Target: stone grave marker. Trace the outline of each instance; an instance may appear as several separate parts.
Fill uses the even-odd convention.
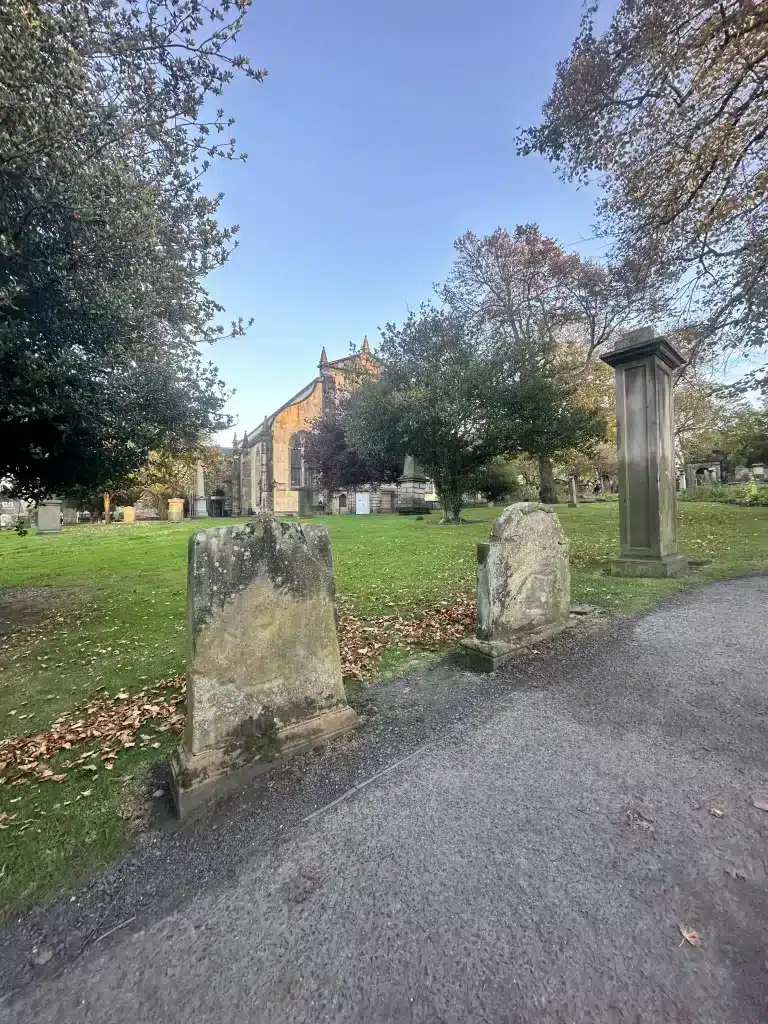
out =
[[[172,499],[168,499],[168,522],[178,523],[183,522],[184,516],[184,498],[174,498]]]
[[[569,623],[570,605],[570,580],[567,539],[554,509],[545,505],[523,502],[508,506],[493,525],[489,541],[477,545],[477,637],[462,640],[462,647],[472,666],[490,672],[514,655],[515,651],[559,632]]]
[[[571,476],[569,479],[569,507],[579,507],[579,501],[577,485],[575,477]]]
[[[53,499],[42,501],[37,505],[37,511],[36,530],[37,534],[49,534],[60,533],[62,529],[61,513],[62,507],[62,500],[54,498]]]
[[[281,521],[264,514],[246,524],[197,531],[189,540],[187,616],[187,727],[179,752],[172,766],[172,791],[179,816],[268,768],[271,763],[356,727],[359,718],[346,702],[336,627],[330,541],[325,527]]]

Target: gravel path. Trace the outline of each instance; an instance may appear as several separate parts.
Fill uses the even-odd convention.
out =
[[[768,794],[768,576],[756,576],[690,589],[644,615],[555,640],[495,677],[474,677],[447,666],[368,690],[369,725],[353,740],[299,759],[193,824],[153,827],[134,853],[84,891],[0,930],[0,1021],[27,1022],[281,1022],[670,1022],[754,1024],[768,1020],[768,814],[752,804]],[[699,932],[702,946],[681,945],[681,923]]]

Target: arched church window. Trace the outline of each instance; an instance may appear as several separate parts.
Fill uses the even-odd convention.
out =
[[[307,433],[303,431],[293,435],[290,442],[290,468],[291,488],[313,487],[313,473],[307,465],[304,450]]]
[[[291,440],[290,456],[291,488],[300,488],[302,484],[303,454],[303,437],[299,434],[294,434]]]

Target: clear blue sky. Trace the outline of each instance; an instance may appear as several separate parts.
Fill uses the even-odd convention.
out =
[[[451,263],[453,240],[468,228],[480,234],[532,220],[566,244],[591,236],[594,196],[559,181],[546,161],[515,156],[516,126],[533,124],[552,83],[556,61],[567,54],[581,18],[582,0],[302,0],[254,0],[239,47],[270,74],[263,85],[243,81],[231,87],[223,102],[238,122],[233,132],[249,157],[246,164],[220,165],[207,184],[226,193],[221,220],[240,225],[240,244],[228,265],[210,277],[208,286],[230,315],[255,319],[247,337],[223,342],[209,350],[225,381],[237,391],[227,407],[236,418],[239,437],[313,378],[323,344],[332,359],[347,354],[350,341],[378,340],[378,327],[430,297],[433,283],[445,277]],[[585,255],[600,256],[597,242],[577,247]],[[231,429],[219,440],[229,442]]]

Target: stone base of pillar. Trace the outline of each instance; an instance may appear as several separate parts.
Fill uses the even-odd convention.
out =
[[[185,818],[202,806],[242,786],[254,778],[282,764],[289,758],[305,751],[322,745],[356,728],[361,724],[358,715],[348,706],[324,712],[312,718],[285,726],[276,734],[275,749],[262,754],[256,752],[250,760],[233,756],[223,747],[204,751],[190,756],[182,746],[171,761],[171,795],[178,818]]]
[[[195,519],[208,518],[207,502],[205,497],[201,497],[195,496],[193,502],[191,518]]]
[[[576,501],[569,501],[568,503],[568,507],[575,508],[581,507],[580,506],[580,502]]]
[[[669,578],[683,575],[688,571],[689,563],[687,558],[678,554],[658,558],[621,558],[611,564],[611,575],[620,576],[656,578]]]

